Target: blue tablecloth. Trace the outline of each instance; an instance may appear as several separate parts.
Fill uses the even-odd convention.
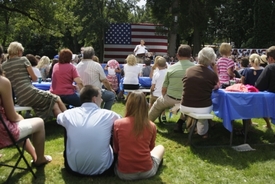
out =
[[[42,82],[40,83],[36,82],[32,82],[33,86],[39,89],[46,91],[50,89],[51,83],[52,82]]]
[[[223,119],[223,124],[225,128],[231,132],[232,130],[232,126],[231,121],[237,119],[248,119],[255,118],[270,117],[273,124],[275,124],[275,94],[268,92],[250,92],[246,93],[242,92],[230,92],[220,89],[213,92],[212,94],[213,110],[216,116]]]

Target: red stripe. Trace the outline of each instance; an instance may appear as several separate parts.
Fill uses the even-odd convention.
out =
[[[169,43],[155,42],[146,42],[146,39],[145,41],[145,46],[150,45],[163,46],[167,46],[168,44]],[[135,45],[139,45],[141,43],[139,42],[134,42],[130,43],[135,47]]]

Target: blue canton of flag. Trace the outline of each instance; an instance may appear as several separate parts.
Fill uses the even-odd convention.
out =
[[[124,23],[122,24],[111,24],[110,28],[108,30],[105,35],[105,44],[131,44],[131,25],[129,24]]]

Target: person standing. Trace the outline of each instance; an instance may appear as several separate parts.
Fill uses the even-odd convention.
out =
[[[116,93],[112,88],[106,77],[106,76],[102,67],[100,64],[92,60],[92,59],[94,55],[94,48],[92,47],[84,47],[86,48],[82,48],[83,52],[83,58],[78,64],[76,67],[81,79],[82,79],[83,85],[92,85],[97,87],[101,89],[103,102],[104,102],[103,107],[105,109],[111,110],[113,104],[115,100]],[[102,82],[103,84],[106,89],[102,89]]]
[[[148,52],[146,46],[145,47],[145,42],[146,41],[142,40],[140,41],[140,45],[137,45],[134,50],[134,53],[137,59],[138,64],[139,63],[143,63],[144,56],[148,53],[146,52]]]

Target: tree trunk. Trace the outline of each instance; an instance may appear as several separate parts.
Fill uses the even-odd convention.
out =
[[[198,53],[201,49],[201,44],[200,31],[198,26],[194,25],[193,40],[193,56],[197,55]]]
[[[172,33],[169,35],[169,39],[168,52],[169,56],[174,56],[176,52],[176,45],[177,35],[176,33]]]

